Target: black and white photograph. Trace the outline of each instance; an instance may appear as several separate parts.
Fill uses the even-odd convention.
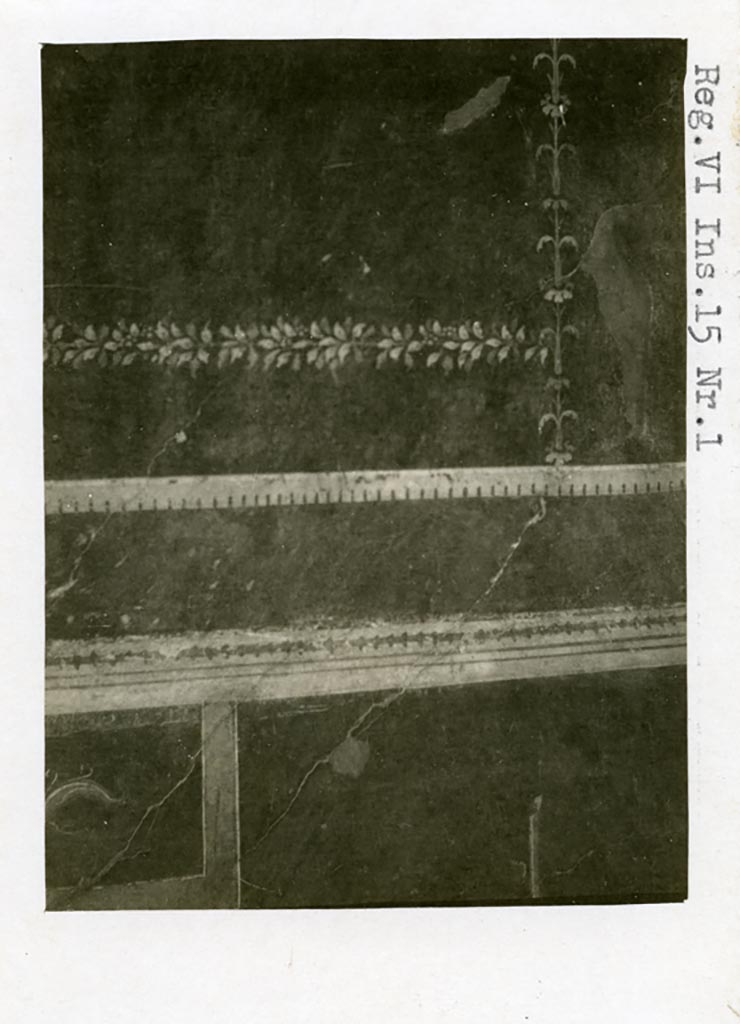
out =
[[[3,214],[0,392],[0,633],[3,642],[0,842],[0,1018],[10,1024],[201,1024],[204,1020],[278,1024],[719,1024],[739,1018],[740,703],[735,675],[740,656],[740,290],[740,10],[734,0],[506,5],[497,0],[318,0],[188,1],[6,0],[0,37],[0,192]]]
[[[685,39],[480,39],[200,41],[49,45],[42,48],[44,234],[44,439],[46,562],[45,835],[48,910],[383,907],[683,901],[687,894],[687,805],[685,476],[686,338],[684,123]]]

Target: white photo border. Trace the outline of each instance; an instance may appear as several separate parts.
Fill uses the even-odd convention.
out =
[[[0,1001],[6,1021],[100,1022],[225,1020],[334,1022],[406,1021],[517,1022],[715,1022],[740,1017],[740,760],[736,755],[740,718],[735,672],[740,650],[738,623],[740,507],[740,358],[738,345],[740,252],[740,13],[735,2],[591,3],[534,1],[513,10],[503,2],[393,2],[253,3],[237,0],[196,7],[183,2],[94,4],[93,0],[8,0],[3,11],[2,99],[3,107],[3,372],[0,376],[5,527],[3,531],[0,595],[6,661],[1,686],[8,715],[0,797],[4,830],[1,869],[6,884],[0,938]],[[697,107],[695,68],[720,68],[705,147],[686,135],[689,325],[696,305],[694,267],[695,218],[721,218],[722,232],[709,302],[722,307],[723,342],[711,354],[722,363],[722,388],[710,425],[724,443],[696,447],[696,380],[707,346],[687,338],[688,573],[690,828],[689,899],[683,904],[655,905],[338,911],[44,914],[43,864],[43,509],[41,393],[41,180],[40,45],[44,42],[98,42],[164,39],[550,37],[567,38],[688,37],[686,114]],[[698,154],[721,153],[722,191],[693,192]]]

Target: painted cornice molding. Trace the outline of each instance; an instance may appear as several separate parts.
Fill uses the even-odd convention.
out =
[[[50,641],[47,648],[46,713],[53,715],[232,701],[270,701],[392,690],[411,690],[520,679],[530,679],[685,664],[686,658],[686,606],[677,605],[658,608],[602,608],[517,614],[477,620],[451,618],[429,622],[369,623],[349,628],[309,626],[281,630],[204,632],[170,635]]]

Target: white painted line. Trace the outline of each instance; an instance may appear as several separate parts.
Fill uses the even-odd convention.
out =
[[[685,486],[685,467],[683,462],[635,465],[550,467],[546,466],[395,470],[365,470],[342,472],[101,479],[47,481],[45,488],[46,515],[85,513],[227,509],[245,509],[276,506],[297,506],[475,498],[569,497],[624,496],[682,491]]]

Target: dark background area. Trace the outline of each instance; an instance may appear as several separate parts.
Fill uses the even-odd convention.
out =
[[[549,185],[533,154],[549,133],[540,105],[547,79],[531,60],[548,41],[173,43],[43,47],[46,314],[82,325],[173,317],[217,324],[286,315],[396,319],[517,318],[534,332],[552,319],[538,282],[550,272],[549,257],[534,248],[550,224],[540,205]],[[544,896],[569,900],[683,898],[686,882],[685,680],[681,671],[669,669],[406,694],[367,735],[371,758],[358,780],[321,769],[284,823],[257,852],[247,852],[316,759],[332,749],[373,695],[309,705],[254,705],[240,710],[244,876],[264,889],[244,887],[245,907],[525,900],[526,819],[534,796],[542,794]],[[467,613],[493,578],[534,508],[528,500],[467,501],[394,506],[54,517],[47,521],[47,587],[73,586],[47,605],[48,638],[432,618]],[[545,406],[546,368],[518,364],[466,374],[353,367],[342,373],[255,374],[241,365],[197,375],[151,366],[46,368],[44,409],[47,477],[69,477],[540,463],[545,455],[536,424]],[[577,273],[571,314],[581,333],[564,352],[572,405],[579,413],[575,461],[603,463],[684,457],[684,262],[682,104],[685,48],[681,40],[575,41],[563,44],[579,63],[566,71],[567,137],[577,151],[563,162],[569,229],[585,251],[600,215],[618,203],[657,209],[646,268],[656,307],[649,359],[650,433],[631,438],[625,422],[620,362],[589,277]],[[655,606],[685,601],[684,495],[551,500],[477,614],[610,605]],[[193,723],[120,723],[117,732],[83,720],[49,736],[47,766],[70,778],[87,766],[111,789],[133,794],[133,805],[107,829],[82,815],[83,844],[55,835],[48,847],[50,883],[72,882],[119,846],[137,810],[164,792],[197,743]],[[201,837],[196,775],[144,855],[121,866],[111,881],[195,871]],[[450,137],[438,133],[444,117],[502,74],[512,80],[495,114]]]
[[[254,885],[242,885],[243,907],[429,904],[519,902],[527,900],[528,820],[534,798],[541,795],[540,858],[542,897],[564,902],[682,899],[686,893],[687,828],[686,823],[685,670],[674,668],[409,692],[361,738],[370,745],[367,763],[356,779],[324,765],[311,779],[287,816],[260,842],[316,759],[330,751],[369,704],[368,696],[243,706],[240,714],[242,876]]]
[[[217,323],[280,315],[405,319],[487,317],[525,322],[532,331],[550,320],[538,283],[550,270],[547,256],[535,253],[536,239],[550,227],[540,205],[548,189],[544,163],[535,164],[535,148],[549,136],[539,104],[546,87],[543,65],[533,71],[532,58],[549,42],[462,40],[169,43],[44,47],[43,59],[46,312],[65,320],[112,324],[120,316],[148,321],[169,315]],[[641,204],[657,213],[648,269],[656,305],[656,326],[650,358],[651,436],[641,445],[625,438],[618,358],[599,315],[592,280],[578,273],[573,316],[582,334],[565,352],[575,408],[581,413],[577,455],[588,462],[681,457],[683,450],[684,339],[682,93],[685,44],[671,40],[575,41],[563,45],[579,61],[577,70],[565,69],[570,106],[566,135],[576,154],[564,157],[564,193],[571,201],[568,228],[585,251],[599,215],[615,204]],[[206,463],[231,442],[240,454],[229,465],[246,472],[262,468],[266,447],[279,459],[304,434],[301,456],[323,468],[336,468],[337,453],[326,450],[322,420],[331,419],[333,436],[355,436],[358,450],[339,453],[344,469],[368,447],[379,465],[541,461],[542,453],[535,426],[543,405],[544,372],[480,374],[475,395],[485,423],[476,431],[460,420],[469,397],[454,393],[440,412],[446,437],[416,416],[420,386],[401,370],[365,373],[361,389],[376,393],[366,417],[352,416],[353,399],[325,373],[311,395],[315,416],[275,424],[269,412],[293,385],[249,373],[235,366],[208,423],[199,424],[179,456],[183,472]],[[202,398],[184,372],[161,373],[162,384],[131,368],[131,372],[53,369],[47,373],[47,474],[54,476],[99,474],[108,449],[137,443],[169,428],[164,399],[180,389],[185,420]],[[512,78],[498,110],[457,134],[439,134],[444,117],[501,74]],[[379,417],[408,422],[411,443],[376,449],[368,437]],[[96,419],[97,450],[87,447],[85,420]]]
[[[93,545],[76,570],[76,584],[47,606],[47,636],[68,638],[218,629],[254,629],[303,624],[346,624],[369,621],[422,621],[468,613],[473,605],[478,618],[511,612],[571,608],[668,605],[685,602],[685,519],[683,494],[550,499],[545,519],[527,533],[501,580],[485,600],[479,600],[537,506],[529,499],[473,499],[239,511],[163,512],[127,514],[58,516],[47,534],[47,576],[49,588],[65,584],[93,529],[99,529]]]
[[[410,692],[360,736],[368,758],[352,775],[325,764],[314,774],[284,820],[266,835],[315,761],[332,750],[372,701],[373,694],[241,705],[239,715],[242,907],[268,907],[506,903],[528,901],[528,822],[535,796],[541,796],[539,855],[542,899],[564,902],[684,899],[687,847],[684,669],[662,669]],[[122,846],[147,805],[162,796],[182,774],[200,742],[196,708],[173,711],[54,718],[48,722],[47,769],[58,785],[84,771],[127,804],[107,809],[79,799],[47,830],[47,875],[50,886],[75,885],[105,864]],[[108,883],[193,875],[203,870],[199,769],[138,837],[125,860],[106,877]]]

